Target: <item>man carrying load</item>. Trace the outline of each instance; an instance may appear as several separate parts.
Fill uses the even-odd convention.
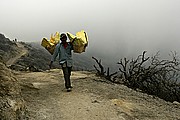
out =
[[[51,61],[49,65],[51,69],[51,67],[57,56],[59,56],[59,63],[62,67],[63,72],[65,81],[65,86],[68,92],[71,91],[72,86],[71,85],[70,77],[73,63],[72,56],[72,49],[74,53],[79,53],[85,52],[85,50],[88,44],[88,39],[87,34],[84,30],[80,30],[82,31],[76,33],[76,35],[74,35],[68,32],[66,34],[64,33],[63,32],[60,36],[59,32],[56,32],[54,36],[51,33],[51,37],[49,41],[47,38],[43,38],[41,44],[52,56]],[[67,38],[69,38],[70,42],[67,42]],[[60,41],[61,39],[61,43]]]
[[[67,92],[70,92],[72,88],[70,79],[72,67],[73,64],[72,55],[73,46],[71,42],[67,42],[67,37],[65,33],[62,33],[60,36],[61,43],[60,41],[60,43],[56,45],[54,52],[52,56],[52,57],[49,67],[50,65],[50,69],[57,56],[59,56],[59,63],[61,66],[63,71],[65,83],[65,86],[67,90]]]

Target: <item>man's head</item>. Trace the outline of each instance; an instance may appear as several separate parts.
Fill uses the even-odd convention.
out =
[[[66,34],[64,33],[63,32],[60,36],[60,40],[63,42],[66,42],[67,38]]]

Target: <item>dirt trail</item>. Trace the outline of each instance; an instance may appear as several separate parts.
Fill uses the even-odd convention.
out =
[[[13,64],[22,56],[28,53],[28,50],[24,47],[25,46],[20,43],[16,42],[17,46],[20,48],[21,52],[17,55],[16,56],[16,57],[9,59],[6,63],[7,66],[11,66]]]
[[[61,70],[55,69],[50,71],[40,72],[15,72],[15,74],[19,80],[21,84],[22,88],[22,94],[26,102],[30,120],[180,120],[180,105],[167,102],[149,95],[143,94],[132,90],[122,85],[118,85],[106,82],[102,79],[97,77],[93,74],[88,72],[77,71],[72,73],[72,78],[73,92],[67,92],[64,88],[64,82]]]

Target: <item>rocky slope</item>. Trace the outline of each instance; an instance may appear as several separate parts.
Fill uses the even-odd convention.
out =
[[[21,89],[19,84],[16,78],[10,69],[7,68],[4,63],[0,62],[0,119],[3,120],[25,120],[26,118],[26,109],[23,98],[22,99],[21,93]]]
[[[26,120],[27,118],[26,112],[27,113],[25,105],[24,100],[21,95],[21,90],[20,85],[17,80],[16,78],[10,69],[8,69],[5,63],[12,58],[16,57],[20,52],[22,50],[20,50],[15,42],[11,41],[7,38],[4,35],[0,34],[0,120]]]
[[[12,58],[16,58],[22,57],[18,55],[23,51],[18,47],[17,42],[13,41],[10,41],[10,39],[6,38],[4,35],[0,34],[0,119],[3,120],[25,120],[27,119],[26,114],[27,112],[24,100],[21,95],[21,89],[17,79],[14,75],[11,69],[9,69],[5,63],[12,63],[16,61],[17,60]],[[16,57],[18,56],[20,57]]]
[[[0,33],[0,60],[4,62],[10,59],[11,58],[15,57],[18,53],[19,55],[20,50],[15,42],[11,41],[10,40],[10,39],[5,37],[4,35]]]

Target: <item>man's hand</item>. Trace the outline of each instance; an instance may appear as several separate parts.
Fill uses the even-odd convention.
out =
[[[53,62],[52,60],[49,65],[50,70],[51,69]]]

